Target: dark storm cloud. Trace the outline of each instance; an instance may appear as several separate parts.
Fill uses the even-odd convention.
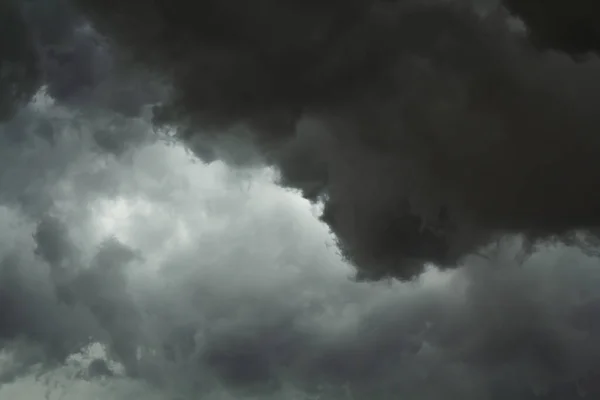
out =
[[[600,29],[598,23],[600,16],[600,5],[594,0],[575,0],[567,2],[559,0],[537,0],[524,2],[516,0],[503,0],[503,4],[513,13],[524,21],[528,27],[533,40],[540,46],[556,48],[575,54],[582,54],[592,51],[597,53],[600,49]]]
[[[31,33],[28,29],[19,0],[7,0],[0,3],[0,121],[10,117],[18,108],[28,102],[31,97],[37,90],[41,84],[41,76],[39,62]]]
[[[6,120],[27,103],[40,88],[59,102],[81,109],[92,108],[108,109],[129,116],[139,116],[143,111],[143,106],[157,102],[161,95],[161,84],[151,83],[149,77],[138,70],[134,72],[116,66],[114,56],[109,50],[107,44],[72,7],[69,1],[59,0],[8,0],[2,2],[0,13],[2,19],[0,49],[0,113],[2,120]]]
[[[140,66],[169,77],[173,85],[172,101],[159,109],[157,121],[182,126],[180,135],[205,158],[232,157],[222,142],[252,140],[268,162],[280,167],[283,184],[302,190],[307,198],[325,200],[324,219],[336,234],[346,255],[358,266],[360,277],[373,278],[390,275],[406,279],[417,275],[426,261],[452,267],[464,256],[506,233],[524,233],[534,241],[564,235],[576,229],[594,229],[599,225],[598,159],[599,145],[596,132],[600,120],[594,106],[599,102],[600,63],[594,55],[580,64],[564,53],[541,52],[520,32],[514,32],[504,12],[476,13],[467,2],[373,1],[204,1],[106,2],[93,0],[73,1],[92,22]],[[252,162],[256,159],[242,153],[240,162]],[[208,156],[212,145],[220,150]]]

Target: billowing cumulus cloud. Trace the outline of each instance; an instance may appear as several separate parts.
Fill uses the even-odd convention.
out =
[[[449,268],[504,234],[524,234],[532,241],[569,236],[575,229],[594,230],[598,226],[597,157],[599,146],[595,134],[599,121],[594,105],[599,101],[600,63],[595,55],[574,60],[569,53],[544,50],[533,36],[561,50],[582,52],[594,48],[588,44],[574,45],[575,41],[594,37],[580,17],[585,14],[592,21],[596,15],[591,2],[575,1],[572,13],[553,9],[555,2],[527,10],[508,2],[508,11],[496,2],[438,1],[262,1],[250,3],[243,1],[173,1],[110,3],[92,0],[77,0],[73,2],[122,53],[130,55],[137,66],[167,78],[172,86],[171,98],[157,109],[156,120],[179,128],[179,135],[206,160],[218,158],[238,163],[255,163],[256,153],[239,151],[240,142],[252,143],[264,162],[278,167],[283,184],[301,190],[307,198],[325,202],[324,220],[334,231],[346,256],[358,267],[362,278],[393,276],[408,279],[419,273],[428,261]],[[565,18],[565,25],[547,22],[559,14]],[[523,20],[526,28],[521,30],[509,11]],[[558,38],[549,37],[556,26]],[[571,31],[575,37],[561,37]],[[575,23],[579,30],[567,28]]]

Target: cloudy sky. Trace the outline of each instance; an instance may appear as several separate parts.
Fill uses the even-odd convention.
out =
[[[600,261],[597,257],[597,164],[600,143],[594,138],[600,70],[598,34],[591,29],[583,36],[552,32],[528,11],[492,0],[419,3],[358,0],[347,6],[335,0],[304,6],[293,0],[260,0],[255,10],[233,0],[222,6],[207,0],[197,26],[185,2],[172,0],[144,8],[141,1],[101,8],[96,0],[9,0],[0,5],[0,399],[47,400],[227,400],[232,399],[337,400],[515,400],[592,398],[600,393]]]

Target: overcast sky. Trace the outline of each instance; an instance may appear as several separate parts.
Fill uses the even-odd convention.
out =
[[[0,106],[0,399],[47,400],[224,400],[228,399],[339,400],[490,400],[577,399],[600,394],[600,266],[595,236],[579,232],[581,218],[595,216],[594,193],[582,196],[597,172],[572,168],[571,160],[590,156],[575,167],[588,168],[597,148],[566,128],[594,133],[595,82],[600,82],[597,58],[580,61],[557,51],[545,52],[523,45],[523,24],[500,11],[484,25],[477,19],[499,6],[497,1],[477,2],[477,18],[462,9],[424,8],[413,4],[386,16],[378,9],[349,39],[372,44],[374,63],[362,64],[361,50],[332,61],[308,90],[294,86],[272,89],[291,73],[302,75],[297,65],[273,70],[274,78],[252,70],[263,58],[240,59],[250,71],[223,72],[231,57],[203,47],[180,63],[203,69],[188,89],[190,75],[159,57],[184,28],[160,43],[156,60],[144,52],[147,42],[94,8],[94,0],[11,1],[5,9],[23,18],[8,20],[15,42],[3,42],[0,24]],[[374,20],[388,27],[407,12],[417,19],[392,35],[419,57],[397,51],[400,94],[378,97],[387,84],[358,73],[383,71],[390,38],[370,29]],[[442,166],[472,166],[473,175],[435,175],[429,162],[438,150],[413,143],[414,132],[431,133],[454,152]],[[315,22],[332,14],[327,6],[306,9],[306,20],[287,13],[298,5],[290,0],[279,8],[265,0],[281,16],[273,25],[299,41],[297,51],[307,57],[295,23]],[[504,129],[507,138],[490,157],[502,164],[484,163],[480,132],[492,135]],[[462,185],[510,168],[495,192],[477,191]],[[267,59],[280,51],[279,38],[265,39],[260,31],[248,42]],[[297,120],[293,137],[278,137],[290,110],[300,104],[308,111]],[[152,121],[153,105],[174,101],[176,112],[165,125]],[[141,67],[111,45],[110,34],[143,63]],[[11,60],[33,63],[32,76],[17,73]],[[462,46],[446,48],[431,38],[446,34]],[[564,163],[542,176],[537,163],[550,160]],[[545,157],[538,130],[556,140]],[[439,254],[440,237],[458,253]],[[215,57],[215,65],[198,64],[196,55]],[[344,31],[355,11],[351,6],[348,19],[330,29]],[[343,72],[354,76],[358,86],[334,77]],[[246,98],[244,90],[263,88],[264,95]],[[490,98],[479,88],[485,86],[506,97]],[[439,177],[466,179],[449,188]],[[522,213],[510,194],[518,193],[526,207]],[[147,22],[156,16],[152,9],[136,16]],[[413,188],[400,177],[425,179]],[[486,105],[473,111],[469,95]],[[466,202],[492,198],[494,206]],[[442,224],[444,208],[455,228]],[[163,76],[171,66],[178,71],[170,80]],[[224,17],[242,18],[231,10],[222,10]],[[88,17],[96,22],[107,38],[89,24]],[[520,148],[513,141],[520,135],[527,139]],[[562,145],[573,151],[558,159]],[[482,34],[482,42],[471,40],[470,33]],[[399,100],[406,108],[385,108]],[[400,39],[419,34],[413,44]],[[74,2],[86,15],[79,15],[70,4]],[[569,220],[577,206],[585,210]],[[252,9],[257,20],[268,17]],[[11,46],[20,40],[32,47]],[[582,123],[571,125],[573,115]]]

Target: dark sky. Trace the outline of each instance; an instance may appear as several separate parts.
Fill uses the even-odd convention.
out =
[[[0,6],[0,398],[67,400],[144,398],[162,400],[223,399],[329,399],[488,400],[578,399],[585,390],[594,396],[593,382],[600,372],[600,346],[594,338],[600,327],[600,265],[596,256],[600,206],[597,129],[600,80],[598,6],[589,0],[526,3],[488,1],[260,0],[181,1],[5,0]]]

